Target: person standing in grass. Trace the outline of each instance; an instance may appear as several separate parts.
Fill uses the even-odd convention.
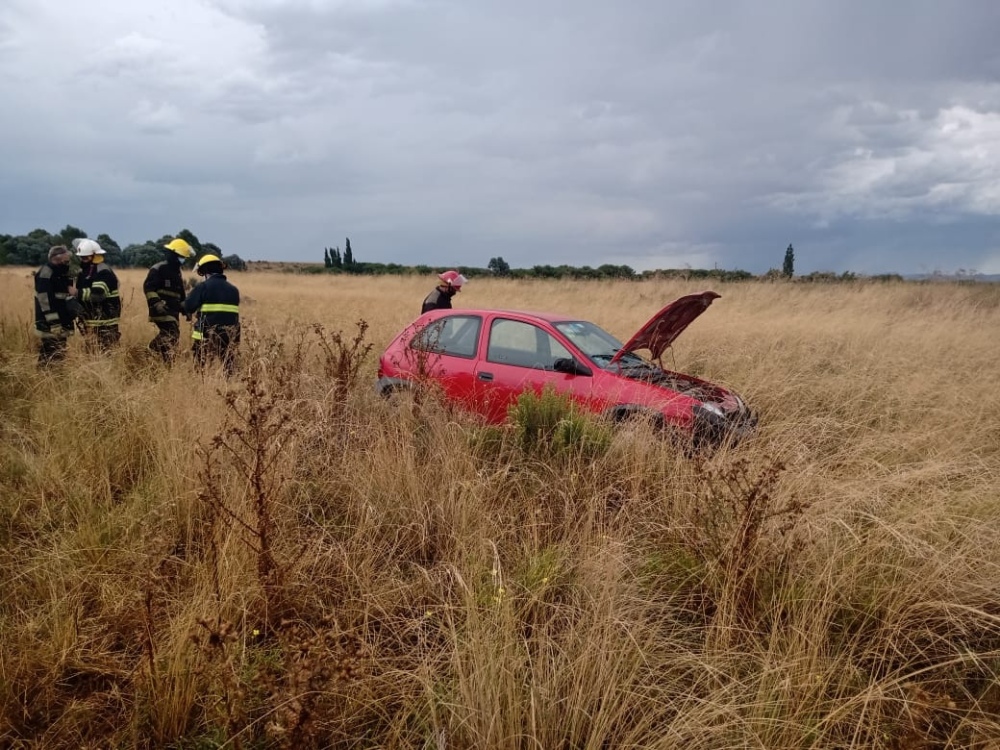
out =
[[[235,373],[237,350],[240,342],[239,291],[224,275],[226,265],[219,257],[209,254],[199,259],[196,265],[197,274],[206,279],[195,287],[182,305],[182,311],[187,316],[197,315],[192,335],[194,360],[197,366],[203,368],[210,359],[221,359],[227,378]]]
[[[455,270],[449,270],[439,274],[440,282],[425,299],[422,305],[421,314],[438,309],[452,309],[452,297],[459,292],[467,280],[462,274]]]
[[[82,267],[76,279],[77,294],[81,307],[81,319],[83,323],[85,340],[88,350],[95,348],[102,352],[108,352],[116,346],[120,339],[119,323],[121,310],[118,279],[115,273],[104,261],[104,252],[99,243],[90,239],[74,239],[73,244]]]
[[[181,268],[183,260],[192,256],[194,252],[191,246],[182,238],[175,238],[166,244],[163,249],[164,259],[151,267],[143,284],[143,289],[149,310],[149,321],[157,325],[158,333],[149,344],[149,349],[160,355],[166,364],[172,364],[180,337],[179,318],[182,304],[185,298]]]
[[[71,255],[67,247],[61,245],[50,248],[47,261],[34,274],[35,335],[40,339],[38,365],[44,366],[61,361],[65,358],[68,347],[68,338],[73,332],[74,319],[79,311],[79,304],[74,296],[76,291],[69,276]]]

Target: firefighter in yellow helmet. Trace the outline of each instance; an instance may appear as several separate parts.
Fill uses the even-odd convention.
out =
[[[160,355],[167,364],[172,363],[180,337],[179,317],[185,297],[181,268],[183,260],[194,256],[194,249],[182,238],[174,238],[163,247],[164,260],[153,265],[149,270],[143,285],[143,289],[149,310],[149,320],[157,326],[158,332],[149,345],[150,350]]]
[[[185,316],[197,315],[192,333],[194,358],[197,365],[203,368],[212,358],[221,360],[227,378],[235,373],[237,351],[240,340],[239,291],[225,276],[226,265],[218,256],[207,254],[197,261],[196,272],[206,279],[194,288],[181,307]]]

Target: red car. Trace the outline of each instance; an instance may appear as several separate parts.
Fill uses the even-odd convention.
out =
[[[661,356],[682,331],[720,295],[711,291],[683,296],[661,309],[625,345],[593,323],[555,314],[483,309],[438,310],[426,313],[396,336],[379,359],[377,390],[382,396],[429,380],[439,384],[445,396],[494,423],[505,421],[510,405],[528,388],[539,393],[546,385],[569,396],[583,408],[618,421],[639,416],[651,418],[656,424],[689,434],[698,446],[741,437],[754,429],[757,419],[738,395],[716,384],[662,368]],[[642,358],[635,352],[648,349],[653,358]]]

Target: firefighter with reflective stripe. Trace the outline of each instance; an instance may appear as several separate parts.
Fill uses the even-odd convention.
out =
[[[223,275],[227,265],[216,255],[205,255],[196,263],[196,272],[206,279],[194,288],[181,307],[186,316],[197,315],[192,335],[194,360],[199,367],[204,367],[209,360],[217,358],[222,361],[227,377],[234,375],[236,364],[236,355],[240,340],[239,290]]]
[[[76,280],[77,295],[80,302],[84,336],[88,349],[96,347],[99,351],[108,352],[116,346],[121,336],[119,326],[121,307],[118,278],[114,272],[104,261],[104,250],[96,241],[88,239],[74,239],[73,244],[82,266]]]
[[[40,339],[38,362],[41,367],[64,359],[68,348],[67,339],[73,332],[74,319],[79,311],[79,304],[74,295],[75,291],[69,274],[71,255],[67,247],[61,245],[50,248],[47,261],[34,274],[35,335]]]
[[[150,268],[143,285],[143,289],[149,310],[149,321],[157,326],[158,332],[149,345],[149,349],[161,356],[166,364],[170,364],[173,360],[180,337],[179,317],[185,297],[181,267],[183,260],[193,256],[195,250],[182,238],[174,238],[163,247],[164,259]]]

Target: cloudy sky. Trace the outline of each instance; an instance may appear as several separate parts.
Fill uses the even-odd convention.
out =
[[[1000,9],[998,0],[617,0],[103,0],[101,4],[50,0],[1,0],[0,13],[0,234],[76,224],[92,235],[109,232],[122,246],[186,228],[247,259],[321,260],[323,247],[350,241],[360,261],[484,265],[497,254],[513,265],[626,263],[636,268],[740,268],[757,273],[779,266],[790,241],[796,249],[796,271],[912,272],[969,270],[1000,273]]]

